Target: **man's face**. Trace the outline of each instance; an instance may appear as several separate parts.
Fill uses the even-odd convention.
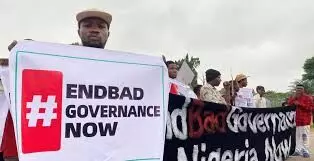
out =
[[[296,90],[296,96],[301,96],[304,92],[304,88],[302,87],[297,87]]]
[[[177,76],[178,70],[177,69],[177,65],[175,64],[169,64],[168,67],[168,73],[170,78],[175,79]]]
[[[240,83],[242,87],[247,87],[248,83],[247,78],[245,78],[241,80]]]
[[[93,47],[98,48],[104,48],[105,46],[110,33],[109,34],[109,29],[107,24],[104,20],[97,18],[88,18],[81,21],[80,24],[79,28],[78,33],[81,39],[83,46]]]
[[[212,81],[213,82],[213,86],[219,86],[221,82],[221,76],[219,76]]]
[[[223,83],[223,87],[226,89],[230,88],[230,83],[226,81],[226,82]]]
[[[265,89],[263,88],[259,88],[261,89],[258,89],[257,93],[261,95],[259,96],[263,96],[265,93]]]

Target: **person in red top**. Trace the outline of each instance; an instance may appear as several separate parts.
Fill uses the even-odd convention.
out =
[[[296,141],[295,156],[301,155],[305,158],[309,158],[310,157],[309,148],[309,143],[310,127],[312,115],[312,111],[313,105],[312,97],[305,94],[304,87],[304,86],[300,84],[296,86],[296,90],[295,95],[290,97],[287,103],[291,106],[296,106]]]
[[[112,19],[112,15],[108,13],[102,11],[94,10],[86,10],[77,14],[76,17],[78,24],[78,34],[81,40],[83,46],[97,48],[101,48],[101,49],[105,48],[106,43],[110,34],[109,30]],[[16,142],[14,133],[13,122],[10,114],[8,114],[4,131],[3,140],[1,147],[1,151],[3,152],[4,160],[7,161],[18,161],[18,155],[16,146]],[[17,44],[17,41],[13,41],[8,47],[9,51]]]

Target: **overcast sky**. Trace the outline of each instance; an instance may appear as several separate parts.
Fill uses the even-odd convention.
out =
[[[105,10],[111,13],[113,17],[111,28],[111,34],[107,45],[108,49],[125,51],[153,55],[159,55],[163,54],[169,59],[177,59],[183,57],[187,52],[201,60],[201,65],[198,70],[201,76],[206,69],[213,68],[221,71],[223,80],[231,79],[231,68],[234,76],[238,73],[243,73],[249,75],[249,87],[254,88],[258,85],[263,85],[269,90],[286,91],[291,82],[301,78],[303,64],[306,58],[314,56],[314,0],[308,0],[178,0],[55,0],[51,1],[39,0],[18,1],[14,0],[0,0],[0,57],[8,57],[7,47],[11,41],[29,38],[40,41],[66,43],[71,43],[79,40],[75,18],[76,13],[85,9],[95,8]]]

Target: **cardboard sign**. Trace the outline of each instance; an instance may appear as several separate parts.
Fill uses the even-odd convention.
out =
[[[168,83],[167,70],[161,58],[86,47],[24,41],[15,47],[10,56],[10,78],[12,103],[11,108],[16,131],[19,157],[19,161],[59,161],[64,160],[101,161],[162,160],[163,152],[165,128],[165,114],[167,110],[168,92]]]

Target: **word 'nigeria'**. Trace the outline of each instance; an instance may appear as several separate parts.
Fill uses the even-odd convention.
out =
[[[142,100],[144,97],[144,90],[141,88],[136,88],[124,87],[120,88],[115,86],[109,86],[107,87],[99,85],[66,84],[66,99],[84,99],[84,102],[90,102],[90,104],[81,104],[77,105],[71,100],[71,104],[67,105],[65,112],[67,118],[76,119],[74,123],[65,123],[65,138],[75,137],[75,138],[84,136],[85,137],[106,136],[114,136],[116,133],[118,122],[114,121],[113,123],[99,121],[102,120],[107,120],[105,119],[98,119],[101,118],[116,118],[123,117],[128,118],[132,117],[136,118],[143,117],[160,117],[161,113],[160,106],[156,105],[143,105],[120,104],[116,105],[112,104],[107,105],[101,104],[95,104],[95,102],[91,102],[90,101],[101,99],[123,100],[134,100],[131,102]],[[90,122],[78,122],[77,119],[83,119],[86,118]],[[89,120],[91,119],[95,119],[95,122]],[[139,104],[139,102],[135,103]]]
[[[261,151],[257,145],[250,145],[250,140],[253,140],[246,137],[244,146],[234,147],[230,146],[226,148],[217,146],[217,143],[213,143],[213,146],[211,147],[212,142],[202,142],[206,140],[204,136],[212,134],[226,134],[230,129],[229,136],[232,133],[242,133],[249,132],[249,127],[253,133],[265,133],[266,131],[283,132],[295,127],[295,111],[271,113],[252,113],[244,111],[241,107],[233,107],[231,111],[227,114],[222,111],[221,112],[208,110],[204,109],[204,104],[197,100],[193,100],[191,104],[189,98],[182,107],[174,109],[172,112],[168,111],[167,118],[167,124],[166,139],[169,140],[177,139],[184,142],[175,145],[177,156],[177,161],[205,161],[238,161],[242,160],[249,161],[258,161],[259,153],[264,152],[265,161],[278,161],[283,160],[288,157],[292,147],[292,134],[282,139],[276,139],[275,136],[270,135],[266,138],[262,145],[264,145],[264,151]],[[199,139],[202,143],[197,142],[192,146],[193,142],[192,139]],[[240,136],[239,139],[243,139]]]

